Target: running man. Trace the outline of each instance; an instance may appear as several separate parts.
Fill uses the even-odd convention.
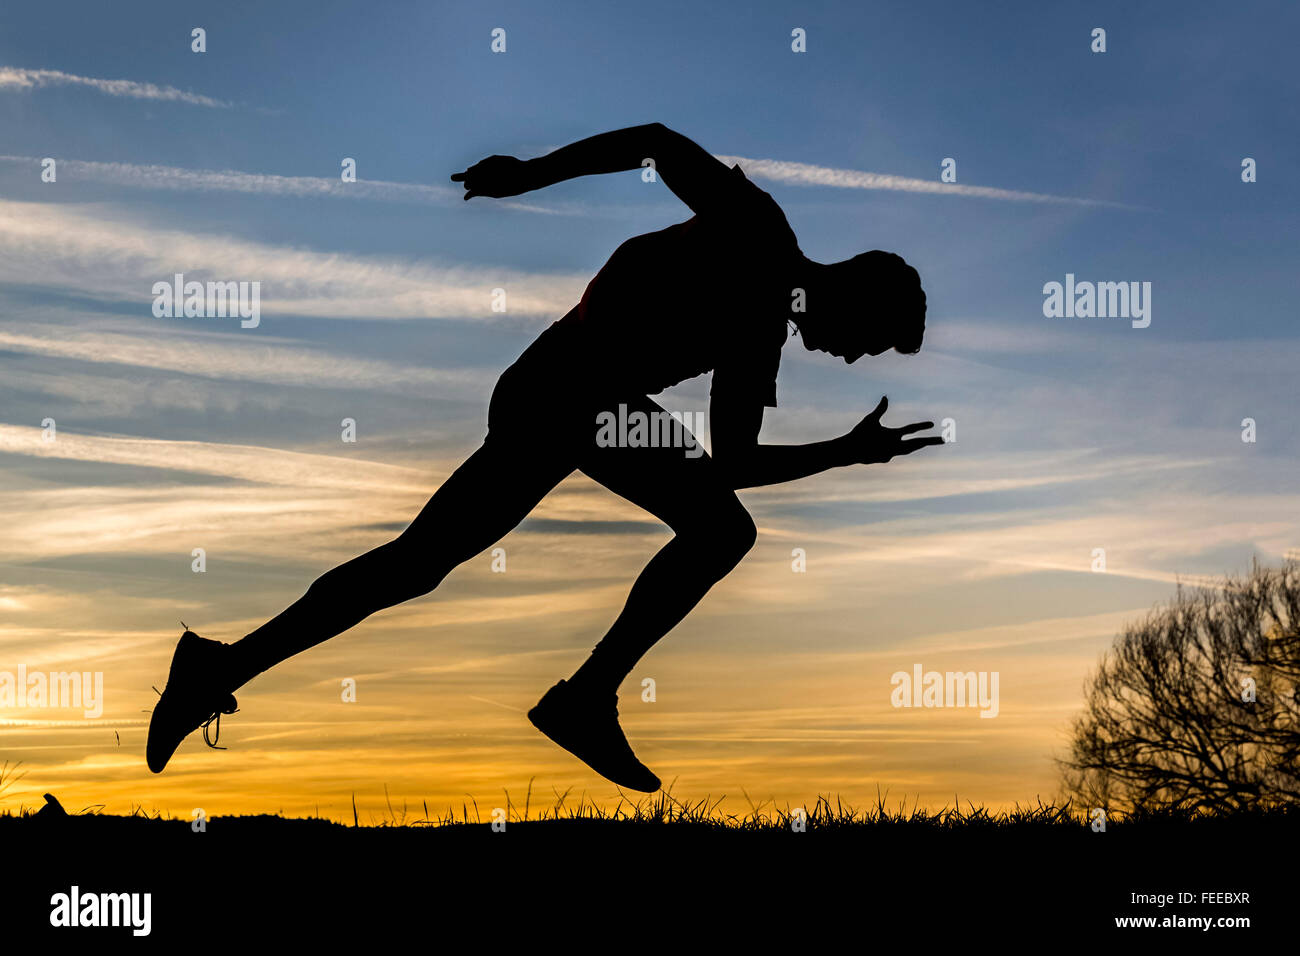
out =
[[[917,272],[898,256],[874,250],[834,264],[815,263],[804,256],[782,211],[770,196],[692,141],[657,122],[593,136],[534,160],[492,155],[450,178],[465,185],[464,198],[514,196],[580,176],[640,169],[647,161],[694,214],[689,220],[623,242],[589,284],[577,306],[543,332],[501,376],[490,399],[486,440],[443,484],[399,537],[324,574],[290,608],[230,646],[185,631],[175,651],[166,688],[152,713],[146,763],[159,773],[188,734],[201,727],[210,746],[209,731],[236,708],[233,692],[263,671],[354,626],[373,613],[431,592],[454,568],[492,546],[522,521],[551,490],[576,469],[660,519],[676,534],[644,567],[616,620],[575,674],[552,687],[527,716],[542,733],[617,785],[649,793],[660,788],[660,779],[637,759],[618,723],[617,689],[636,663],[739,563],[755,542],[756,528],[735,490],[791,481],[838,467],[884,462],[943,440],[913,433],[934,427],[930,421],[893,429],[882,424],[886,398],[848,434],[802,445],[769,445],[758,442],[765,408],[776,406],[775,379],[789,319],[807,349],[853,361],[890,350],[915,354],[922,344],[926,301]],[[597,441],[597,416],[623,405],[660,422],[667,413],[648,396],[709,371],[712,456],[682,453],[694,437],[679,431],[670,447],[606,447]]]

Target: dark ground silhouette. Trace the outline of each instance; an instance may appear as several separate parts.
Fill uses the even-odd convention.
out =
[[[244,938],[385,937],[388,930],[414,924],[433,943],[466,932],[490,948],[519,933],[521,940],[563,939],[582,951],[598,945],[662,947],[720,941],[734,948],[752,942],[769,951],[775,940],[797,941],[804,950],[847,937],[866,947],[897,939],[922,950],[939,937],[967,939],[974,950],[1057,946],[1068,940],[1133,937],[1135,947],[1225,949],[1279,937],[1295,888],[1270,861],[1288,867],[1276,851],[1294,843],[1300,821],[1292,810],[1187,822],[1176,816],[1109,825],[1105,833],[1043,814],[1000,824],[977,814],[957,823],[879,821],[852,825],[812,821],[803,834],[784,827],[737,829],[697,823],[508,822],[503,833],[488,825],[365,827],[266,816],[213,818],[201,834],[187,821],[83,815],[52,820],[0,816],[0,836],[10,872],[4,894],[6,939],[35,932],[98,941],[127,930],[49,928],[50,896],[75,884],[88,891],[151,891],[154,938],[219,940]],[[1115,917],[1249,916],[1250,928],[1116,928]],[[1131,894],[1194,892],[1196,903],[1160,906],[1132,903]],[[1202,903],[1198,894],[1213,891],[1248,892],[1250,903]]]

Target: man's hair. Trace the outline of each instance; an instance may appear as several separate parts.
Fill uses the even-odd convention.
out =
[[[926,300],[918,272],[898,255],[880,250],[873,250],[855,256],[841,264],[856,290],[868,297],[868,310],[879,322],[887,324],[892,330],[891,340],[896,351],[906,354],[915,354],[920,350],[924,335]]]

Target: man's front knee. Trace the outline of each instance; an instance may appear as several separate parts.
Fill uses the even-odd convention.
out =
[[[757,528],[752,518],[736,498],[729,502],[719,504],[707,510],[707,517],[702,517],[697,527],[705,548],[717,560],[719,576],[724,575],[734,568],[753,547],[757,538]]]
[[[382,606],[388,606],[422,596],[434,590],[451,569],[406,535],[402,535],[363,556],[360,560],[364,562],[363,572],[374,600]]]
[[[441,583],[465,558],[446,549],[431,547],[427,543],[414,540],[404,534],[389,543],[392,553],[387,562],[403,585],[414,592],[411,597],[424,595],[437,588]]]
[[[755,545],[757,538],[757,527],[752,517],[742,506],[730,520],[726,534],[729,545],[734,551],[738,560],[750,551]]]

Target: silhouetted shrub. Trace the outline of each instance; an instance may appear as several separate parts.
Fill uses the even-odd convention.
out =
[[[1279,569],[1256,565],[1245,579],[1226,578],[1218,588],[1179,588],[1175,600],[1122,632],[1086,684],[1086,706],[1073,725],[1071,757],[1062,762],[1069,795],[1087,805],[1129,809],[1175,808],[1218,812],[1298,802],[1300,793],[1300,564],[1289,562]]]

